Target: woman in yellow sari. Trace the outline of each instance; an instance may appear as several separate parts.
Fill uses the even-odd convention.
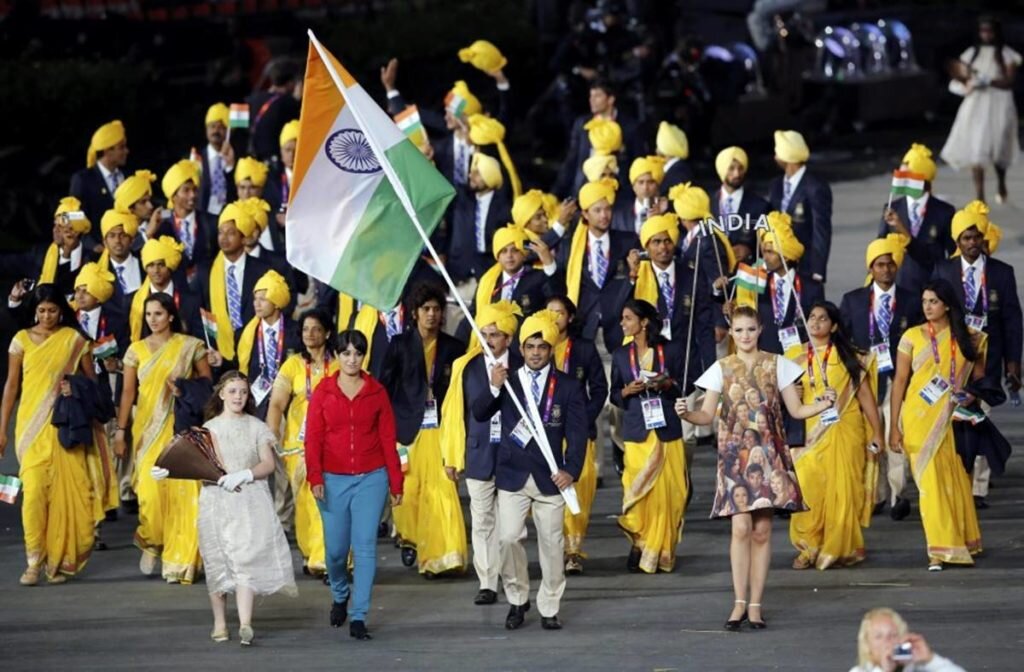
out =
[[[304,573],[322,577],[326,571],[325,544],[322,520],[306,476],[304,449],[307,407],[314,391],[324,377],[335,374],[338,370],[338,361],[331,348],[327,348],[327,339],[331,331],[329,318],[322,310],[310,310],[300,318],[303,351],[288,358],[282,365],[275,381],[266,422],[279,438],[281,447],[279,456],[284,465],[295,502],[295,536],[302,557]]]
[[[794,569],[816,568],[823,570],[831,566],[847,566],[861,562],[865,556],[864,540],[861,528],[868,525],[874,502],[873,492],[867,495],[864,488],[877,482],[877,470],[867,469],[869,460],[877,460],[877,449],[885,444],[873,387],[875,362],[854,347],[841,327],[839,311],[833,303],[819,301],[814,304],[807,318],[809,341],[805,362],[806,375],[803,390],[803,404],[811,405],[831,387],[838,395],[835,408],[806,420],[806,446],[795,455],[795,469],[805,502],[811,510],[792,513],[790,524],[790,540],[800,552],[793,564]],[[871,452],[865,428],[865,417],[871,429],[871,442],[876,448]],[[773,498],[786,494],[773,491]]]
[[[66,449],[59,442],[57,428],[50,423],[58,394],[69,394],[67,383],[62,383],[62,376],[78,372],[93,378],[93,365],[85,338],[73,327],[78,324],[65,299],[52,284],[41,284],[36,289],[33,296],[35,326],[16,333],[9,346],[9,363],[0,416],[0,459],[6,450],[9,423],[20,388],[21,394],[15,425],[15,447],[23,489],[22,518],[26,551],[27,567],[20,579],[21,585],[35,585],[44,569],[49,583],[62,583],[83,569],[92,551],[94,521],[91,483],[87,469],[85,448]]]
[[[970,480],[955,449],[952,419],[956,405],[968,406],[974,397],[964,390],[968,382],[982,377],[985,369],[986,337],[984,333],[969,331],[965,323],[963,309],[953,287],[945,281],[937,280],[926,285],[921,296],[926,323],[905,331],[898,348],[897,363],[890,404],[892,423],[889,435],[890,450],[905,452],[920,494],[919,504],[926,540],[930,571],[941,571],[944,563],[973,565],[973,556],[982,551],[981,535]]]
[[[158,561],[162,561],[162,575],[168,583],[191,584],[201,565],[198,547],[198,504],[201,482],[192,480],[166,479],[166,471],[155,467],[156,458],[174,436],[174,399],[179,393],[174,383],[179,378],[201,377],[210,378],[211,372],[203,342],[182,333],[182,325],[173,299],[165,293],[154,293],[145,302],[145,318],[152,334],[131,344],[124,358],[124,382],[115,441],[115,453],[122,457],[127,450],[126,433],[132,414],[132,404],[136,405],[131,435],[135,461],[133,484],[139,503],[139,525],[135,534],[135,545],[141,550],[140,571],[146,575],[154,575]]]

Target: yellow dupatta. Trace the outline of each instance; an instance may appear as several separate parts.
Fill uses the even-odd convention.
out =
[[[59,249],[56,243],[51,243],[47,249],[38,283],[41,284],[51,284],[55,282],[57,272],[59,263]]]
[[[239,370],[248,377],[249,366],[254,345],[256,331],[261,319],[257,316],[250,320],[243,330],[239,339],[237,351]]]
[[[567,294],[574,304],[578,305],[583,272],[585,265],[585,257],[587,242],[588,228],[581,219],[577,226],[572,238],[566,269]]]
[[[494,263],[481,277],[478,283],[475,295],[475,302],[476,310],[480,310],[481,306],[489,305],[502,275],[502,266],[498,263]]]
[[[133,296],[129,316],[130,340],[134,342],[142,339],[142,329],[144,321],[144,308],[146,301],[151,293],[151,284],[150,280],[147,276],[140,287]]]
[[[477,338],[473,336],[466,353],[454,361],[449,386],[441,410],[441,434],[440,438],[443,464],[447,467],[453,467],[458,471],[463,471],[465,467],[466,425],[463,375],[467,366],[473,358],[482,353],[482,348]]]
[[[362,333],[367,338],[367,351],[364,358],[363,370],[369,372],[372,350],[374,332],[378,323],[379,311],[370,305],[361,305],[356,313],[355,321],[352,328]],[[355,299],[349,295],[339,292],[338,317],[337,329],[339,333],[347,329],[356,305]]]
[[[209,287],[210,295],[209,300],[217,325],[216,348],[226,360],[233,360],[236,354],[234,337],[234,329],[232,325],[228,308],[225,275],[225,264],[223,251],[218,253],[210,269]]]
[[[167,385],[167,381],[190,377],[197,357],[202,355],[203,343],[197,339],[181,334],[175,334],[155,352],[150,352],[144,340],[137,341],[130,346],[126,361],[127,365],[137,364],[138,389],[133,430],[139,462],[154,445],[162,446],[173,435],[173,396]]]

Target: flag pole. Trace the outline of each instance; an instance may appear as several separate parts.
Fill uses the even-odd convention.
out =
[[[405,187],[401,182],[377,141],[372,134],[363,134],[376,156],[380,158],[380,165],[403,207],[423,241],[425,246],[436,263],[438,270],[446,282],[476,337],[479,339],[487,359],[493,361],[495,358],[465,302],[457,290],[455,284],[419,220]],[[527,423],[553,476],[559,470],[546,434],[541,427],[534,427],[532,421]],[[307,30],[308,37],[321,58],[335,85],[343,95],[347,93],[346,87],[330,61],[324,48],[315,36],[312,30]],[[570,485],[561,492],[567,507],[575,516],[580,510],[574,486]],[[512,388],[510,382],[506,379],[505,386],[517,411],[525,420],[529,417]],[[367,124],[356,106],[350,106],[350,110],[361,127],[366,128]]]

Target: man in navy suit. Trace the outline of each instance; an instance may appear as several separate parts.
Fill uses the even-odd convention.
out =
[[[635,157],[643,155],[646,151],[646,147],[639,124],[616,106],[616,94],[612,85],[604,80],[595,80],[590,84],[589,95],[590,114],[580,116],[574,121],[570,132],[569,147],[552,190],[557,196],[564,197],[578,192],[585,179],[582,170],[583,162],[590,157],[593,149],[585,125],[592,119],[603,118],[615,121],[621,127],[623,143],[623,155],[620,160],[620,166],[628,163]]]
[[[165,174],[161,182],[162,189],[167,199],[168,206],[162,219],[159,230],[162,235],[169,235],[184,246],[183,263],[187,280],[191,286],[197,287],[196,270],[201,266],[206,266],[214,255],[211,251],[212,239],[215,233],[208,232],[196,212],[198,175],[194,164],[188,160],[182,160],[173,165]]]
[[[234,150],[231,144],[226,141],[229,118],[229,108],[223,103],[216,103],[208,109],[205,119],[205,131],[207,143],[200,153],[201,165],[201,175],[198,187],[198,204],[197,209],[207,231],[215,229],[217,219],[224,206],[238,198],[232,176],[236,163]]]
[[[1001,387],[1004,375],[1010,391],[1018,392],[1021,386],[1021,358],[1024,345],[1024,323],[1013,266],[984,254],[984,238],[988,225],[987,208],[979,201],[974,201],[954,216],[952,223],[952,233],[960,255],[937,263],[934,276],[947,281],[954,287],[962,288],[965,313],[969,327],[984,331],[988,337],[985,376],[991,384]],[[986,507],[984,500],[988,493],[990,467],[984,455],[977,455],[974,466],[974,494],[980,508]]]
[[[844,331],[858,348],[875,353],[878,369],[877,401],[887,425],[889,421],[889,390],[895,371],[895,356],[900,340],[907,329],[923,322],[920,293],[901,286],[897,281],[900,262],[905,262],[905,250],[895,236],[873,240],[866,251],[866,264],[872,278],[871,284],[851,291],[842,296],[840,308]],[[910,501],[901,495],[908,479],[905,455],[885,450],[880,456],[884,466],[880,471],[876,499],[876,508],[881,509],[888,498],[893,519],[900,520],[910,514]]]
[[[725,224],[728,237],[737,259],[742,261],[754,257],[756,250],[756,228],[757,220],[768,213],[770,207],[767,201],[744,187],[749,163],[747,153],[739,146],[729,146],[717,154],[715,161],[715,169],[721,181],[721,187],[711,194],[711,213],[716,220]],[[744,224],[736,229],[740,222]]]
[[[79,199],[82,210],[90,221],[99,222],[104,212],[114,206],[114,192],[125,178],[123,170],[129,153],[124,126],[118,119],[102,126],[93,133],[87,155],[87,167],[74,173],[71,179],[69,193]],[[100,240],[94,235],[86,239],[87,248],[99,253]]]
[[[300,111],[300,104],[295,94],[299,84],[298,73],[293,63],[282,59],[271,64],[268,73],[270,84],[267,90],[254,93],[246,100],[251,117],[250,132],[251,154],[261,161],[276,163],[279,158],[279,135],[283,127],[290,121],[299,117]]]
[[[509,350],[518,325],[518,307],[510,301],[484,305],[476,314],[476,321],[494,358],[489,360],[483,353],[465,355],[468,361],[459,373],[460,360],[455,361],[452,376],[461,375],[461,387],[454,379],[442,415],[448,417],[450,404],[462,406],[464,442],[457,443],[449,434],[450,428],[443,423],[442,448],[446,473],[453,482],[457,482],[461,472],[465,477],[470,501],[473,561],[480,586],[473,604],[488,605],[497,602],[497,587],[500,568],[497,522],[498,511],[495,472],[498,446],[502,437],[500,412],[488,419],[478,420],[472,415],[471,400],[490,397],[490,375],[496,364],[511,370],[522,366],[522,357]]]
[[[472,156],[468,185],[457,187],[457,193],[452,213],[447,255],[447,265],[451,270],[453,279],[458,284],[469,282],[471,287],[475,287],[475,282],[493,263],[491,243],[495,232],[509,222],[511,205],[507,191],[503,190],[504,182],[499,161],[489,156],[477,153]]]
[[[659,157],[638,157],[632,163],[629,170],[629,179],[634,198],[626,198],[625,192],[622,198],[618,198],[613,211],[612,230],[622,231],[639,236],[644,221],[649,217],[665,212],[668,207],[667,199],[659,196],[659,187],[665,176],[663,168],[664,164]]]
[[[805,287],[809,290],[823,295],[831,246],[832,228],[832,194],[829,185],[822,179],[807,170],[806,163],[809,157],[809,150],[802,136],[797,131],[775,131],[775,158],[784,175],[771,182],[769,200],[772,210],[783,212],[791,217],[793,232],[806,250],[805,258],[801,266],[799,274]]]
[[[264,188],[259,195],[270,204],[272,216],[268,229],[271,245],[263,241],[264,246],[282,256],[285,254],[285,228],[286,215],[294,174],[295,151],[297,144],[299,121],[295,118],[284,125],[279,136],[280,146],[280,161],[271,164]],[[240,193],[240,198],[245,198]]]
[[[254,316],[246,328],[252,327],[253,337],[247,350],[239,353],[239,366],[250,382],[256,414],[261,420],[265,420],[269,410],[272,387],[278,371],[287,358],[302,348],[300,329],[285,316],[285,310],[291,302],[291,292],[284,277],[271,269],[258,280],[250,297],[254,307]]]
[[[107,258],[107,269],[115,276],[113,301],[126,313],[129,309],[133,295],[139,288],[146,276],[140,259],[132,251],[133,245],[139,226],[138,218],[132,214],[111,209],[104,213],[101,222],[101,234]]]
[[[565,587],[564,554],[564,502],[560,492],[579,478],[586,454],[587,424],[585,397],[578,381],[551,366],[552,352],[558,338],[558,326],[548,313],[541,312],[526,319],[519,331],[525,365],[511,372],[501,365],[494,366],[491,374],[490,394],[476,397],[471,408],[477,421],[488,421],[499,411],[501,415],[501,435],[495,471],[495,482],[498,489],[499,537],[502,582],[510,608],[505,625],[510,630],[520,628],[530,607],[528,561],[522,542],[526,535],[526,518],[532,513],[537,535],[542,580],[537,596],[542,628],[550,630],[562,629],[557,613]],[[528,427],[544,431],[557,468],[553,474]],[[527,417],[522,417],[504,386],[507,379]]]
[[[881,239],[891,232],[899,233],[908,236],[907,255],[900,267],[896,280],[899,285],[919,295],[924,285],[931,277],[937,264],[946,259],[956,246],[951,236],[951,222],[956,211],[955,206],[931,195],[932,183],[936,174],[936,166],[927,147],[915,143],[902,159],[900,169],[922,175],[926,179],[924,193],[916,198],[905,196],[892,200],[891,208],[884,212],[878,235]]]

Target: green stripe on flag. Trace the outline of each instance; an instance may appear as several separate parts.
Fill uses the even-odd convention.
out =
[[[926,191],[922,188],[916,188],[908,186],[894,186],[891,191],[892,195],[897,196],[906,196],[913,199],[920,198]]]

